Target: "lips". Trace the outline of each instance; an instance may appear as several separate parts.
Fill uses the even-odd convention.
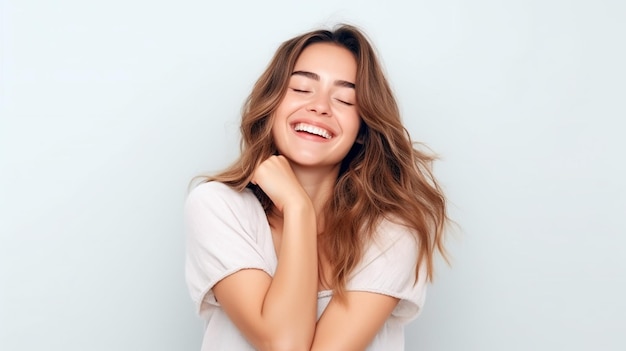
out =
[[[294,124],[294,130],[298,132],[304,132],[315,135],[319,136],[326,139],[331,139],[333,136],[331,132],[325,129],[318,126],[313,125],[301,122]]]

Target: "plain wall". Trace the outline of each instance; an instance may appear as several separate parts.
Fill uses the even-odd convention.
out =
[[[238,121],[241,104],[278,45],[287,38],[322,25],[349,22],[363,27],[379,50],[412,137],[431,146],[441,157],[435,169],[449,197],[451,215],[459,227],[449,239],[452,268],[441,263],[422,315],[407,327],[407,350],[626,350],[626,254],[625,118],[626,6],[620,1],[356,1],[251,1],[241,2],[117,0],[103,2],[3,0],[1,4],[0,129],[0,350],[199,350],[202,322],[195,314],[184,284],[182,206],[190,179],[199,173],[220,170],[238,154]]]

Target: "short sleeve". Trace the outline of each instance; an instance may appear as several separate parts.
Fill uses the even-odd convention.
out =
[[[271,275],[271,268],[264,256],[263,244],[258,236],[260,225],[265,218],[261,205],[251,193],[238,192],[220,182],[209,182],[199,185],[191,191],[186,200],[184,213],[187,236],[185,274],[191,297],[197,308],[198,313],[202,315],[210,304],[219,305],[211,289],[220,280],[242,269],[260,269]]]
[[[391,316],[397,318],[401,323],[405,323],[417,317],[423,305],[425,299],[427,283],[425,266],[421,263],[419,275],[417,282],[415,273],[418,256],[417,238],[407,227],[385,220],[379,225],[372,241],[365,251],[363,258],[352,274],[347,284],[347,291],[363,291],[383,294],[400,299]]]

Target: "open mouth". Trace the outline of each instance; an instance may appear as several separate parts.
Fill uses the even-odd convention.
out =
[[[294,125],[294,130],[298,132],[304,132],[321,137],[325,139],[330,139],[332,138],[332,134],[328,131],[322,128],[308,124],[304,123],[298,123]]]

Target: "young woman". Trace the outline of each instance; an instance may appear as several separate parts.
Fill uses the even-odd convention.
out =
[[[358,29],[344,24],[333,31],[318,30],[291,39],[282,44],[246,102],[241,123],[242,151],[240,158],[229,168],[194,188],[189,195],[185,209],[188,232],[186,271],[189,290],[200,314],[207,321],[202,350],[366,350],[391,351],[404,349],[403,326],[417,315],[423,305],[427,280],[432,278],[434,253],[443,250],[442,237],[446,217],[444,197],[430,171],[431,157],[415,149],[401,122],[397,105],[370,43]]]

